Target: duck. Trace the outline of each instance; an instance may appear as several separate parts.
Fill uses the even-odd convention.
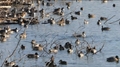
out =
[[[64,16],[65,15],[63,11],[61,11],[59,15],[62,16]]]
[[[109,1],[107,0],[102,0],[102,3],[107,3]]]
[[[88,14],[88,18],[94,18],[96,16],[93,14]]]
[[[64,46],[67,50],[68,49],[72,47],[72,46],[70,42],[66,42]]]
[[[91,52],[91,47],[89,46],[86,47],[86,52],[89,53]]]
[[[103,27],[103,25],[101,29],[103,31],[107,31],[111,29],[108,27]]]
[[[52,3],[48,2],[47,1],[46,6],[52,6],[54,4]]]
[[[52,24],[51,25],[56,23],[54,18],[50,18],[49,20],[48,18],[48,23]]]
[[[59,64],[63,65],[67,65],[67,62],[62,60],[59,60]]]
[[[85,32],[83,30],[82,34],[73,34],[74,37],[81,37],[85,38],[86,36]]]
[[[66,19],[65,21],[65,25],[66,23],[67,25],[71,22],[70,21]]]
[[[37,42],[35,40],[31,40],[31,44],[35,44]]]
[[[33,49],[35,47],[39,47],[40,44],[39,43],[36,43],[32,44]]]
[[[6,42],[7,40],[8,39],[4,36],[2,36],[0,40],[2,42]]]
[[[18,31],[18,28],[14,28],[16,29],[12,29],[10,30],[16,33],[18,33],[19,29]]]
[[[73,53],[73,49],[71,48],[70,48],[66,51],[70,54]]]
[[[60,26],[64,26],[65,24],[65,19],[63,18],[59,21],[58,22],[59,27]]]
[[[0,34],[3,34],[9,32],[5,29],[1,29],[0,32]]]
[[[61,45],[59,45],[59,49],[60,51],[64,50],[64,47]]]
[[[52,48],[57,49],[60,47],[57,45],[56,45]]]
[[[33,50],[38,51],[42,51],[44,47],[40,44],[34,43],[36,44],[32,44],[32,46]]]
[[[41,1],[39,0],[37,0],[37,4],[40,5]]]
[[[23,51],[25,48],[25,47],[22,43],[21,48]]]
[[[11,30],[10,26],[8,26],[3,29],[6,29],[7,31],[11,31]]]
[[[86,36],[85,31],[82,32],[82,37],[85,38]]]
[[[61,8],[58,8],[54,9],[53,13],[59,15],[61,12]]]
[[[66,2],[67,8],[68,9],[70,9],[71,2]]]
[[[54,63],[55,62],[51,60],[48,62],[44,62],[46,63],[46,67],[56,67],[58,66]]]
[[[100,19],[101,21],[106,20],[108,19],[105,17],[100,17]]]
[[[45,13],[45,10],[43,8],[39,11],[41,15]]]
[[[89,22],[88,21],[84,19],[84,24],[88,24]]]
[[[80,58],[84,57],[84,54],[81,50],[79,54],[78,52],[78,57],[82,57]]]
[[[113,8],[114,7],[117,5],[113,4]]]
[[[49,48],[49,53],[55,53],[55,55],[58,51],[58,49],[54,48],[50,49]]]
[[[39,56],[37,52],[34,54],[27,54],[27,57],[30,58],[39,58]]]
[[[55,65],[54,60],[54,56],[52,55],[49,62],[45,62],[47,67],[57,67],[57,65]]]
[[[27,38],[26,37],[26,32],[24,32],[20,34],[20,38],[23,39]]]
[[[76,15],[80,15],[82,13],[80,11],[76,11],[75,13]]]
[[[11,67],[20,67],[18,65],[14,65]]]
[[[12,67],[17,64],[13,61],[9,62],[6,60],[5,62],[5,66]]]
[[[91,53],[96,54],[97,52],[96,47],[95,49],[95,45],[92,49],[91,47]]]
[[[97,25],[101,25],[101,21],[99,19],[97,22]]]
[[[77,19],[77,17],[71,16],[71,20],[73,20]]]
[[[80,44],[80,40],[78,39],[76,39],[75,44],[78,45]]]
[[[118,64],[119,60],[119,57],[116,55],[114,58],[113,56],[106,59],[108,63],[109,62],[117,62]]]
[[[83,11],[83,7],[82,7],[79,9]]]
[[[53,63],[53,61],[49,62],[44,62],[46,63],[46,67],[57,67],[57,65]]]
[[[47,4],[43,1],[45,0],[42,0],[42,5],[45,6]]]

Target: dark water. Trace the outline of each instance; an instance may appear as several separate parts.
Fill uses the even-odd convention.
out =
[[[112,63],[106,62],[106,58],[108,57],[117,55],[120,56],[120,40],[120,35],[119,37],[120,32],[120,28],[119,21],[115,21],[119,19],[120,19],[120,5],[119,3],[120,1],[108,1],[107,3],[103,3],[100,1],[82,1],[78,2],[74,1],[70,1],[71,2],[71,6],[69,10],[66,7],[65,3],[69,1],[55,1],[57,2],[52,2],[55,4],[52,6],[44,6],[40,5],[35,8],[39,10],[42,9],[42,8],[46,10],[45,12],[52,12],[54,8],[63,7],[66,9],[64,10],[65,16],[62,17],[67,19],[70,20],[70,25],[60,26],[56,24],[55,25],[45,24],[41,24],[42,22],[46,21],[49,17],[44,19],[40,18],[40,14],[38,13],[35,14],[35,16],[38,16],[40,24],[39,24],[37,25],[29,25],[27,29],[26,28],[27,38],[20,41],[20,44],[19,46],[13,55],[13,56],[8,59],[9,61],[15,60],[17,65],[18,64],[21,67],[45,67],[45,62],[50,60],[50,57],[53,55],[55,58],[55,64],[56,64],[60,67],[103,67],[119,67],[120,65],[119,63]],[[58,53],[56,54],[47,54],[46,52],[42,51],[41,52],[37,51],[39,53],[40,57],[36,60],[37,59],[27,59],[25,55],[29,53],[35,53],[36,51],[33,51],[31,47],[31,40],[36,40],[38,44],[39,43],[43,45],[46,45],[46,41],[48,45],[47,50],[51,49],[50,48],[50,46],[55,40],[57,44],[65,45],[64,44],[69,41],[73,44],[71,45],[75,46],[75,42],[76,38],[72,37],[71,37],[75,32],[80,33],[82,33],[84,30],[86,33],[86,38],[79,38],[81,42],[84,42],[85,39],[90,45],[91,46],[96,46],[96,50],[97,48],[99,50],[102,46],[104,44],[102,51],[94,55],[91,54],[87,57],[80,58],[76,55],[76,51],[75,47],[72,49],[74,50],[72,54],[68,54],[67,51],[67,50],[62,51],[58,51]],[[12,52],[15,48],[18,42],[19,36],[24,30],[24,28],[23,27],[19,25],[8,25],[12,28],[16,28],[16,27],[20,29],[22,27],[22,29],[17,33],[11,34],[7,41],[8,42],[1,42],[0,47],[0,63],[2,66],[2,64],[6,57],[8,57]],[[109,20],[104,24],[105,21],[100,21],[103,23],[99,26],[98,27],[97,22],[100,17],[107,17],[108,19],[112,17],[113,15],[114,17],[113,18]],[[108,31],[101,31],[101,25],[110,27],[110,30]],[[68,64],[66,65],[59,65],[59,62],[57,62],[61,59],[67,61]],[[55,16],[57,15],[50,14],[50,17],[56,18],[56,21],[60,20],[62,18],[59,16]],[[89,12],[91,14],[95,14],[95,18],[93,18],[89,19],[88,16]],[[22,51],[21,49],[20,51],[20,46],[22,44],[26,46],[26,49]],[[74,11],[78,11],[80,10],[81,11],[81,15],[75,15],[74,12]],[[71,15],[76,16],[79,19],[75,20],[71,20]],[[90,23],[88,24],[84,24],[84,19],[85,19]],[[82,12],[80,9],[82,6],[84,9]],[[116,7],[111,6],[116,3]],[[87,46],[86,42],[82,45]],[[56,45],[54,43],[52,47]],[[68,14],[71,12],[72,12],[72,14]],[[111,22],[115,22],[111,24],[110,25]],[[15,36],[18,34],[18,35],[16,38]],[[35,6],[36,6],[36,4],[32,5]],[[0,27],[3,27],[2,24]]]

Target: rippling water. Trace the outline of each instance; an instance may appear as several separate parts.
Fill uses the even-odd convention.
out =
[[[9,60],[16,60],[18,65],[21,67],[45,67],[45,62],[50,60],[50,56],[54,55],[55,59],[55,64],[56,64],[60,67],[103,67],[119,67],[120,65],[119,63],[110,63],[106,62],[106,58],[108,57],[117,55],[120,56],[120,40],[120,35],[119,37],[120,32],[120,28],[119,21],[115,22],[116,20],[120,19],[120,6],[119,1],[108,1],[107,3],[103,3],[100,1],[82,1],[78,2],[74,1],[69,1],[71,2],[71,6],[69,10],[66,8],[65,3],[67,1],[59,1],[55,2],[52,2],[55,4],[52,6],[42,6],[42,5],[35,7],[39,10],[43,8],[47,11],[45,12],[51,12],[55,9],[53,8],[63,7],[65,8],[64,12],[65,12],[65,16],[62,16],[67,19],[70,20],[70,24],[69,25],[61,26],[56,25],[58,24],[53,25],[45,24],[41,24],[42,22],[47,21],[45,20],[49,18],[43,18],[45,19],[40,18],[40,14],[38,13],[35,15],[39,17],[39,22],[41,23],[37,25],[29,25],[29,26],[26,31],[27,35],[27,38],[20,41],[20,44],[15,53]],[[75,43],[76,38],[70,36],[76,32],[79,33],[83,33],[81,32],[85,31],[87,36],[86,38],[79,38],[81,41],[82,43],[85,39],[91,46],[97,46],[95,47],[99,50],[101,48],[103,44],[105,44],[101,52],[96,53],[98,54],[92,55],[91,54],[87,57],[79,58],[76,54],[76,50],[74,47],[74,53],[72,54],[68,54],[67,51],[68,50],[60,51],[56,54],[46,54],[44,51],[38,52],[42,56],[37,59],[29,59],[23,56],[29,53],[33,53],[36,52],[31,49],[31,40],[34,39],[39,43],[43,44],[41,45],[45,45],[47,40],[48,45],[47,50],[51,49],[49,45],[55,41],[59,44],[63,45],[68,41],[72,43],[72,45],[75,45],[74,41]],[[10,37],[7,42],[1,42],[0,47],[1,56],[0,57],[0,63],[2,66],[2,64],[6,57],[8,57],[12,52],[15,48],[18,42],[19,36],[19,34],[23,32],[25,30],[22,28],[19,33],[13,33],[15,34],[10,35]],[[98,27],[97,22],[100,17],[104,17],[111,18],[113,16],[115,16],[104,24],[105,21],[100,21],[103,23],[99,26]],[[110,27],[110,31],[101,31],[101,25]],[[82,6],[84,9],[84,10],[80,12],[83,13],[79,16],[74,14],[74,11],[79,11]],[[66,60],[68,64],[66,65],[60,65],[58,64],[60,59]],[[60,20],[62,18],[59,16],[58,16],[51,14],[50,16],[56,19],[56,21]],[[89,12],[91,14],[95,14],[95,18],[93,18],[89,19],[88,16]],[[16,28],[16,27],[20,29],[22,27],[19,25],[10,25],[11,28]],[[22,51],[21,49],[20,51],[20,45],[22,44],[26,46],[26,49]],[[70,15],[77,16],[78,19],[76,20],[71,20],[70,16],[72,16]],[[84,19],[88,20],[90,24],[84,25]],[[20,61],[17,61],[22,57],[24,58]],[[116,7],[111,6],[116,3]],[[67,14],[69,13],[72,12],[72,14],[66,15]],[[0,25],[0,27],[3,27],[5,25]],[[85,43],[82,45],[86,46],[87,44]],[[14,37],[18,34],[18,35],[16,38]],[[111,22],[113,22],[115,23],[110,24]],[[55,45],[54,43],[52,47]],[[33,5],[36,6],[36,4]]]

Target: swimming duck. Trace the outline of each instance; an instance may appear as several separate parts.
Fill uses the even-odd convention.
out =
[[[63,65],[67,65],[67,62],[62,60],[59,60],[59,64]]]
[[[104,21],[102,20],[107,20],[107,18],[105,17],[100,17],[100,20]]]
[[[33,50],[40,51],[42,51],[43,50],[43,46],[41,44],[37,44],[32,46]]]
[[[66,49],[72,48],[72,46],[70,42],[66,42],[64,46]]]
[[[12,67],[17,64],[13,61],[9,62],[6,60],[5,62],[5,66]]]
[[[16,33],[19,31],[16,27],[15,29],[12,29],[10,30]]]
[[[109,1],[107,0],[102,0],[102,3],[107,3]]]
[[[101,25],[101,21],[99,19],[97,22],[97,25]]]
[[[49,53],[55,53],[55,55],[58,51],[58,49],[56,48],[51,48],[53,49],[49,49]]]
[[[81,58],[85,55],[84,54],[81,50],[79,54],[78,52],[78,57],[82,57]]]
[[[72,35],[75,37],[81,37],[85,38],[86,36],[85,32],[83,30],[82,34],[76,34],[76,33]]]
[[[76,15],[80,15],[82,13],[80,11],[76,11],[75,13]]]
[[[88,14],[88,18],[94,18],[96,16],[93,14]]]
[[[111,57],[107,58],[107,62],[119,62],[119,57],[116,55],[115,57]]]
[[[86,52],[89,53],[91,52],[91,47],[89,46],[86,47]]]
[[[55,9],[54,9],[53,13],[59,15],[60,15],[61,11],[61,8],[57,8]]]
[[[92,49],[91,47],[91,53],[96,54],[97,52],[96,47],[95,49],[95,45]]]
[[[108,27],[103,27],[103,25],[101,29],[103,31],[107,31],[111,29]]]
[[[11,67],[20,67],[18,65],[14,65]]]
[[[33,40],[32,39],[31,44],[35,44],[36,42],[37,41]]]
[[[60,26],[64,26],[65,24],[65,19],[63,18],[59,21],[58,22],[59,27]]]
[[[45,6],[46,2],[45,4],[44,0],[42,0],[42,5]]]
[[[76,39],[75,44],[78,45],[80,44],[80,40],[78,39]]]
[[[8,26],[3,29],[6,29],[7,31],[11,31],[11,30],[10,26]]]
[[[34,54],[27,54],[27,57],[30,58],[38,58],[39,56],[37,52]]]
[[[24,32],[20,34],[20,38],[23,39],[25,39],[27,35],[26,36],[26,32]]]
[[[2,36],[0,40],[2,42],[6,42],[7,40],[8,39],[4,36]]]
[[[1,29],[0,32],[0,34],[3,34],[8,32],[9,31],[5,29]]]
[[[65,22],[65,24],[69,24],[70,22],[70,21],[66,19]]]
[[[59,49],[60,51],[65,49],[64,48],[62,45],[61,45],[59,45]]]
[[[21,45],[21,49],[24,50],[25,48],[25,46],[23,45]]]
[[[77,19],[77,17],[71,16],[71,20],[73,20]]]
[[[50,18],[49,20],[48,18],[48,23],[53,24],[55,24],[56,23],[54,19],[55,18]]]
[[[70,48],[66,51],[71,54],[72,52],[73,54],[73,49],[71,48]]]
[[[45,13],[45,10],[43,8],[39,11],[41,15]]]
[[[85,38],[86,36],[85,32],[83,30],[82,35],[82,37]]]
[[[84,24],[88,24],[89,22],[88,21],[84,19]]]
[[[117,5],[113,4],[113,8],[114,7]]]
[[[52,6],[54,4],[52,3],[48,2],[47,1],[46,6]]]
[[[83,7],[82,7],[79,9],[83,11]]]
[[[66,2],[67,8],[68,9],[70,9],[71,2]]]
[[[55,65],[54,60],[54,56],[52,55],[49,62],[45,62],[47,67],[57,67],[57,65]]]

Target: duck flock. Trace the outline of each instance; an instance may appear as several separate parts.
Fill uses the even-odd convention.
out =
[[[0,15],[1,19],[0,20],[0,37],[1,45],[0,56],[1,62],[0,60],[1,67],[74,67],[72,66],[79,67],[105,67],[109,66],[113,63],[113,67],[119,66],[119,54],[120,56],[119,49],[119,38],[120,40],[119,33],[119,28],[120,20],[119,16],[120,10],[118,9],[120,5],[115,4],[116,2],[117,1],[107,0],[102,0],[98,1],[90,0],[58,0],[10,0],[10,4],[8,4],[12,7],[9,9],[3,9],[2,16]],[[114,62],[112,63],[109,62]]]

